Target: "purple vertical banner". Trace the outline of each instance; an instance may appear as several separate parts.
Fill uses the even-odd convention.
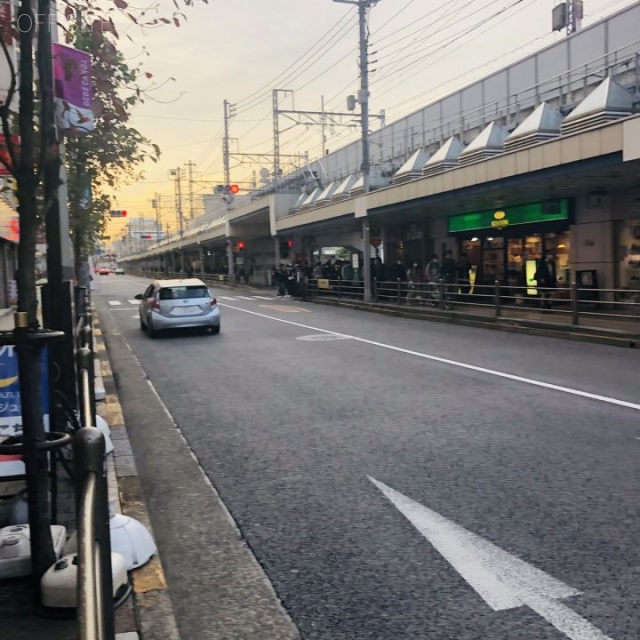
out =
[[[94,127],[93,100],[93,87],[91,54],[55,43],[53,47],[54,85],[56,124],[60,130],[75,135],[86,133],[92,131]]]

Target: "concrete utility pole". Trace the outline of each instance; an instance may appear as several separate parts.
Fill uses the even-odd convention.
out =
[[[223,161],[225,185],[231,184],[230,173],[230,154],[229,121],[235,114],[235,106],[231,104],[225,99],[223,104],[224,110],[224,128],[223,151]]]
[[[333,0],[334,2],[357,5],[359,13],[360,75],[360,89],[358,99],[361,109],[361,124],[362,158],[361,169],[365,198],[370,189],[370,159],[369,136],[369,118],[368,43],[367,10],[376,5],[380,0]],[[364,296],[365,301],[371,301],[371,272],[370,257],[371,253],[370,236],[370,227],[367,209],[363,211],[357,211],[356,216],[363,217],[362,228],[364,249],[363,254]]]
[[[176,215],[179,229],[180,237],[184,236],[183,216],[182,207],[182,187],[181,182],[182,176],[180,167],[170,171],[170,177],[174,180],[175,188],[175,201]]]
[[[194,220],[194,207],[193,200],[194,196],[193,189],[194,182],[193,181],[193,169],[196,165],[191,161],[187,162],[188,176],[188,186],[189,208],[189,216],[190,220]]]
[[[571,35],[581,29],[583,16],[583,0],[569,0],[567,3],[567,26],[566,31],[567,35]]]

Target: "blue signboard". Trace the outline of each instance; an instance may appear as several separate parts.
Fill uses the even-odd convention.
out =
[[[22,433],[22,415],[17,353],[14,346],[1,346],[0,351],[0,440]],[[24,476],[25,470],[21,456],[8,456],[0,455],[0,477],[17,476]],[[48,357],[46,347],[42,351],[42,404],[45,430],[49,431]]]

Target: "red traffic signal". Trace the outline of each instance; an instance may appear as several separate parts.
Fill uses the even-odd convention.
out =
[[[245,246],[245,243],[241,241],[237,244],[238,251],[239,250],[244,250]]]
[[[152,235],[148,234],[149,235],[141,235],[140,237],[143,239],[152,239]]]
[[[229,191],[230,193],[235,195],[236,194],[240,191],[239,185],[235,184],[231,184],[233,185],[229,185]]]
[[[292,240],[288,240],[287,242],[287,246],[290,248],[292,248],[293,244]]]
[[[125,210],[113,210],[111,211],[110,212],[110,217],[114,218],[115,217],[126,217],[127,215],[127,211]]]

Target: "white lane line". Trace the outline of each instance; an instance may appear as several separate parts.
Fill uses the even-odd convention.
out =
[[[121,306],[123,302],[111,300],[107,302],[109,303],[108,304],[112,306]]]
[[[251,297],[254,299],[267,300],[272,300],[276,299],[272,296],[266,296],[256,295]]]
[[[130,304],[134,305],[138,305],[140,302],[140,301],[135,299],[131,299],[127,301]]]
[[[236,298],[231,297],[219,296],[216,298],[219,300],[236,301]]]
[[[640,404],[634,403],[611,397],[605,396],[529,378],[436,356],[383,343],[351,335],[328,330],[308,325],[229,305],[223,305],[227,308],[270,320],[306,329],[311,331],[344,337],[355,341],[404,354],[493,376],[585,398],[640,411]]]
[[[249,300],[249,301],[253,300],[253,298],[248,296],[237,296],[237,299],[245,300]]]

